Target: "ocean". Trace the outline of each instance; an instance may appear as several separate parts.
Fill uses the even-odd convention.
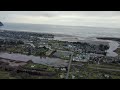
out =
[[[70,35],[77,36],[85,38],[94,37],[120,37],[120,29],[116,28],[106,28],[96,27],[80,26],[69,26],[55,25],[39,24],[32,24],[16,23],[4,23],[4,26],[0,28],[7,30],[23,31],[34,32],[47,33],[62,34],[66,34]]]

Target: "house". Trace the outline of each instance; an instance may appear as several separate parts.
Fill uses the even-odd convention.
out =
[[[102,57],[105,56],[101,54],[89,53],[90,57]]]
[[[45,47],[51,50],[51,46],[47,44],[42,44],[37,47]]]
[[[68,67],[64,66],[63,67],[61,66],[59,67],[54,67],[55,69],[63,71],[67,71],[68,69]]]
[[[29,47],[35,48],[34,44],[32,43],[25,43],[26,46]]]
[[[66,68],[61,68],[61,71],[66,71]]]

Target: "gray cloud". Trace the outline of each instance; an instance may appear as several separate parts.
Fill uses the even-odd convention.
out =
[[[45,17],[49,16],[48,17],[54,16],[65,15],[78,15],[93,16],[114,16],[112,15],[116,16],[120,15],[120,12],[118,11],[0,11],[0,15],[3,15],[10,14],[8,15],[12,14],[10,15],[14,14],[25,15],[40,16],[47,16]]]
[[[0,20],[4,22],[8,22],[25,23],[32,23],[49,24],[66,25],[81,26],[81,25],[88,26],[92,26],[109,27],[115,27],[120,28],[120,24],[119,26],[120,20],[120,11],[0,11]]]

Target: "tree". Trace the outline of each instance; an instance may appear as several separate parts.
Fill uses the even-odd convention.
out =
[[[110,46],[106,45],[104,47],[105,50],[109,49],[109,47]]]
[[[100,43],[99,48],[102,52],[104,49],[104,45],[102,44],[101,45]]]
[[[31,48],[28,48],[28,55],[31,55]]]
[[[48,49],[44,46],[43,47],[44,49]]]
[[[107,52],[102,53],[106,56],[107,54]]]
[[[100,44],[99,47],[100,50],[103,51],[109,49],[109,46],[107,45]]]
[[[20,40],[16,42],[18,43],[16,44],[24,44],[24,42]]]

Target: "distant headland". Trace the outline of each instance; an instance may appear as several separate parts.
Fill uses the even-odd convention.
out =
[[[4,23],[0,22],[0,26],[3,26],[3,24]]]

